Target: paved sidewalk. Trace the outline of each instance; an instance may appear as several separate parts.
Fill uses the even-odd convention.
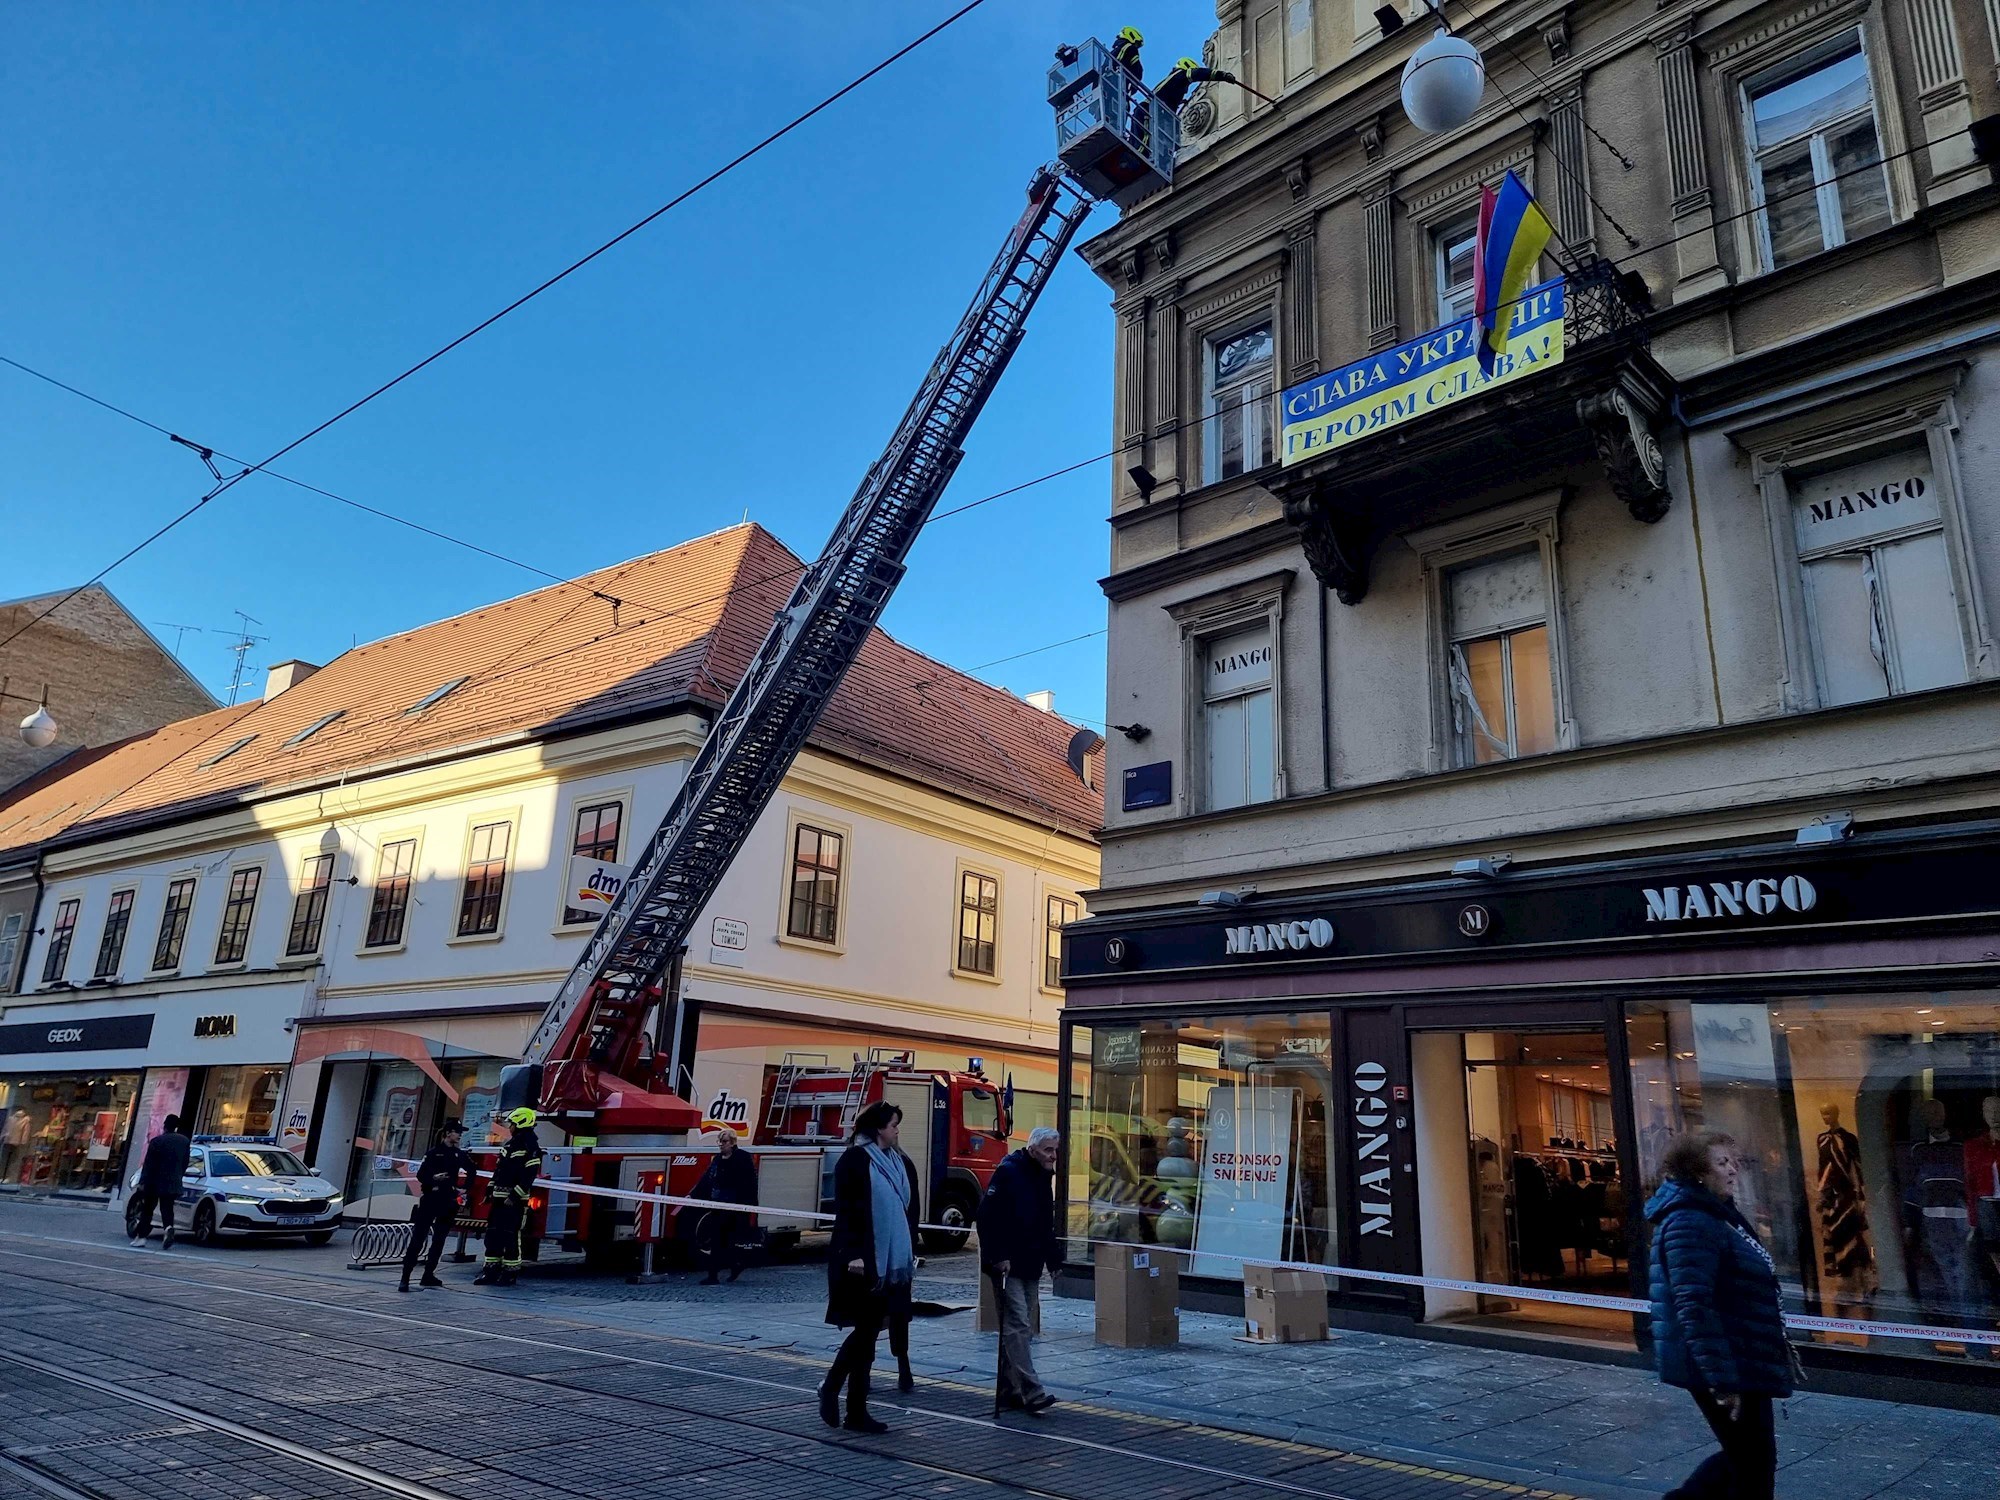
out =
[[[1712,1441],[1689,1401],[1641,1371],[1343,1330],[1325,1344],[1274,1346],[1243,1343],[1237,1319],[1183,1312],[1181,1347],[1169,1350],[1115,1350],[1094,1344],[1090,1303],[1045,1295],[1037,1362],[1046,1384],[1073,1401],[1332,1447],[1366,1456],[1609,1500],[1656,1500],[1709,1451]],[[2000,1492],[2000,1417],[1810,1393],[1786,1403],[1779,1424],[1781,1500],[1991,1500]],[[753,1269],[735,1286],[704,1287],[690,1274],[645,1287],[553,1269],[531,1273],[513,1297],[576,1321],[752,1350],[782,1351],[817,1364],[830,1357],[840,1335],[821,1321],[824,1269],[802,1263]],[[918,1320],[912,1334],[919,1376],[982,1386],[991,1379],[996,1339],[974,1332],[971,1311]],[[348,1272],[344,1245],[319,1251],[273,1244],[206,1252],[242,1264],[380,1287],[386,1305],[421,1305],[433,1316],[439,1299],[399,1298],[393,1269]],[[110,1241],[120,1239],[115,1219],[101,1212],[0,1202],[0,1229]],[[976,1291],[971,1256],[932,1258],[919,1276],[918,1296],[945,1303],[971,1303]],[[464,1267],[445,1272],[455,1286],[472,1274]]]

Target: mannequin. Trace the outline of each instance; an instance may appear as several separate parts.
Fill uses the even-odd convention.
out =
[[[1992,1279],[2000,1284],[2000,1095],[1983,1098],[1980,1109],[1987,1130],[1965,1142],[1963,1157],[1966,1203],[1971,1225],[1970,1243],[1987,1259]]]
[[[1867,1317],[1877,1282],[1858,1138],[1842,1126],[1839,1106],[1828,1103],[1819,1110],[1825,1128],[1818,1137],[1818,1213],[1822,1236],[1824,1289],[1836,1316]]]
[[[1936,1098],[1919,1101],[1912,1118],[1913,1139],[1902,1151],[1902,1209],[1908,1291],[1927,1319],[1948,1325],[1965,1310],[1967,1257],[1966,1248],[1969,1212],[1965,1204],[1964,1148],[1951,1138],[1944,1103]]]

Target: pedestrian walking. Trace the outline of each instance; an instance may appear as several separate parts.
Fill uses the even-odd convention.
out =
[[[900,1393],[909,1394],[915,1390],[914,1374],[910,1361],[910,1333],[913,1315],[912,1301],[908,1298],[892,1299],[888,1312],[887,1329],[890,1352],[898,1366],[897,1387]],[[913,1185],[921,1181],[914,1160],[898,1146],[895,1153],[903,1162]],[[916,1202],[922,1195],[913,1190],[913,1216],[917,1214]]]
[[[542,1152],[534,1127],[537,1116],[533,1107],[515,1108],[505,1117],[512,1131],[496,1162],[489,1189],[489,1206],[484,1266],[473,1284],[507,1286],[515,1285],[522,1262],[526,1215],[530,1203],[532,1184],[542,1170]]]
[[[434,1143],[417,1168],[418,1197],[411,1219],[411,1234],[402,1265],[399,1291],[410,1293],[410,1277],[428,1241],[420,1286],[437,1287],[444,1285],[436,1274],[446,1240],[459,1211],[463,1193],[472,1187],[476,1170],[472,1157],[462,1149],[463,1123],[454,1117],[441,1123]]]
[[[714,1203],[754,1206],[758,1203],[758,1178],[754,1161],[739,1149],[737,1133],[725,1127],[717,1133],[717,1153],[689,1196]],[[729,1282],[734,1283],[740,1275],[743,1238],[754,1228],[755,1216],[725,1209],[709,1211],[707,1216],[715,1221],[709,1265],[703,1284],[717,1284],[719,1270],[727,1269]]]
[[[1722,1447],[1663,1500],[1772,1500],[1777,1466],[1773,1403],[1794,1391],[1795,1356],[1785,1334],[1778,1281],[1772,1257],[1733,1202],[1739,1167],[1733,1141],[1725,1135],[1697,1132],[1676,1137],[1661,1160],[1666,1179],[1646,1207],[1653,1230],[1651,1281],[1652,1323],[1660,1379],[1689,1391]]]
[[[914,1270],[918,1191],[915,1169],[897,1147],[902,1109],[880,1100],[859,1113],[850,1144],[837,1163],[834,1176],[835,1221],[829,1246],[827,1323],[850,1330],[819,1390],[821,1416],[828,1425],[876,1435],[889,1430],[866,1408],[870,1376],[879,1332],[899,1308],[907,1312]],[[839,1407],[843,1382],[847,1391],[845,1419]]]
[[[190,1140],[178,1115],[167,1115],[162,1132],[148,1143],[142,1162],[135,1204],[127,1219],[127,1228],[133,1232],[130,1244],[135,1248],[144,1244],[150,1234],[152,1214],[157,1207],[163,1231],[162,1249],[172,1248],[177,1235],[173,1208],[182,1190],[190,1155]]]
[[[1043,1273],[1060,1263],[1056,1231],[1053,1175],[1061,1144],[1057,1130],[1039,1126],[1031,1132],[1026,1146],[1011,1153],[997,1166],[979,1206],[977,1220],[982,1267],[992,1286],[1000,1325],[994,1413],[1019,1409],[1037,1417],[1056,1403],[1039,1380],[1033,1365],[1031,1342]]]

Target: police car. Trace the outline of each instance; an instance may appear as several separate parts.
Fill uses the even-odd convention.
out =
[[[193,1139],[176,1215],[178,1232],[199,1244],[211,1244],[221,1235],[302,1235],[309,1245],[329,1243],[340,1223],[344,1199],[330,1182],[266,1138],[198,1136]],[[127,1200],[127,1235],[138,1239],[150,1232],[150,1223],[141,1223],[137,1212],[149,1203],[135,1191]],[[136,1190],[140,1179],[135,1173],[129,1185]]]

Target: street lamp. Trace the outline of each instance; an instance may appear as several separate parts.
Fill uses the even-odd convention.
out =
[[[1407,115],[1421,131],[1439,133],[1459,128],[1469,120],[1482,100],[1486,77],[1483,60],[1476,46],[1442,28],[1416,50],[1407,61],[1401,80],[1401,98]]]
[[[23,742],[35,749],[45,748],[54,742],[59,732],[58,722],[47,710],[47,689],[45,685],[38,706],[18,724],[18,732]],[[9,698],[34,703],[38,700],[7,692],[9,678],[0,678],[0,701]]]

